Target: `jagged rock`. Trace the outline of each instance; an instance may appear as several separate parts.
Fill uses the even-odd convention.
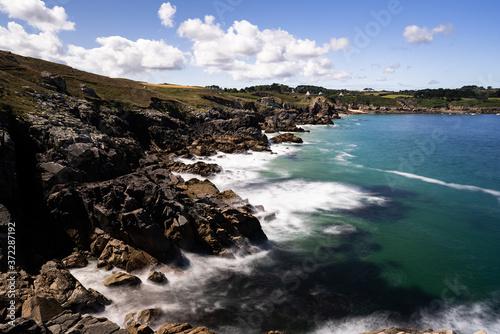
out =
[[[206,327],[202,327],[194,328],[188,323],[181,324],[177,323],[170,324],[166,323],[161,326],[155,333],[156,334],[212,334],[217,334]]]
[[[220,192],[213,183],[207,179],[203,181],[199,180],[200,179],[192,178],[184,184],[188,187],[184,192],[190,197],[199,197],[214,196]]]
[[[64,311],[64,312],[53,318],[48,322],[46,324],[48,330],[54,334],[60,334],[67,333],[69,329],[78,323],[81,319],[81,315],[77,313],[73,313],[70,311]]]
[[[87,311],[96,312],[102,310],[103,304],[99,303],[93,295],[85,288],[81,284],[68,270],[64,269],[62,263],[50,261],[42,267],[40,274],[36,278],[34,282],[34,291],[37,297],[53,298],[64,308],[70,309],[74,311],[82,312]]]
[[[89,87],[85,84],[80,84],[80,88],[84,94],[89,95],[91,97],[95,98],[99,98],[99,96],[95,93],[94,89]]]
[[[480,331],[473,333],[476,334],[486,334],[488,333],[484,330],[480,330]]]
[[[29,298],[23,303],[22,310],[22,317],[29,317],[37,321],[42,322],[46,322],[64,311],[61,305],[54,298],[50,298],[40,297],[34,296]]]
[[[43,324],[39,324],[32,318],[23,317],[21,318],[17,318],[14,322],[14,327],[10,324],[0,324],[0,333],[9,334],[60,334],[58,333],[49,331]]]
[[[131,334],[152,334],[155,332],[147,325],[134,322],[134,323],[129,324],[126,328],[127,332]]]
[[[112,304],[112,300],[111,300],[98,291],[91,288],[88,288],[88,290],[91,294],[97,301],[99,303],[106,306]]]
[[[126,330],[122,329],[116,324],[112,322],[105,318],[96,318],[92,316],[88,315],[84,315],[78,322],[67,330],[67,333],[71,333],[92,334],[96,333],[103,334],[129,334]]]
[[[40,85],[45,88],[56,91],[60,93],[66,93],[66,82],[64,78],[58,75],[49,73],[50,72],[43,71],[41,74],[42,78],[44,78],[43,82]]]
[[[271,142],[275,144],[284,143],[303,143],[303,142],[302,138],[299,137],[294,135],[291,133],[284,133],[276,136],[271,139]]]
[[[132,286],[141,284],[143,282],[136,276],[132,275],[121,272],[114,274],[106,280],[104,284],[109,287],[110,286],[121,286],[123,285]]]
[[[155,259],[148,254],[131,246],[127,245],[122,241],[115,239],[110,239],[107,243],[99,258],[100,261],[106,261],[106,265],[112,265],[130,272],[143,269],[149,266],[156,265],[159,261]]]
[[[282,106],[280,102],[278,101],[273,97],[263,97],[256,101],[266,106],[277,108],[281,108]]]
[[[168,281],[164,273],[156,271],[152,271],[148,276],[148,280],[152,281],[156,283],[167,283]]]
[[[1,319],[8,319],[8,316],[12,315],[11,304],[12,299],[8,298],[8,294],[11,290],[13,281],[15,283],[15,290],[14,288],[15,296],[15,308],[13,311],[16,318],[21,318],[22,307],[23,303],[34,294],[33,278],[24,271],[22,269],[16,276],[6,273],[0,274],[0,313]],[[11,320],[9,316],[9,321]]]
[[[134,312],[130,313],[125,316],[125,323],[128,325],[135,323],[150,325],[154,322],[160,317],[162,312],[159,308],[155,308],[153,309],[149,309],[143,310],[139,312]]]
[[[215,199],[216,198],[220,200],[227,205],[232,206],[238,207],[240,206],[247,205],[248,204],[248,200],[243,199],[232,190],[230,189],[219,193],[215,195]]]
[[[88,263],[87,259],[80,253],[75,253],[63,259],[62,262],[65,268],[80,268],[85,267],[89,264]]]
[[[219,173],[223,170],[221,167],[215,164],[208,164],[204,162],[200,161],[192,164],[185,164],[181,162],[168,159],[164,159],[167,168],[171,171],[182,173],[189,173],[198,174],[202,176],[207,177],[213,174]]]

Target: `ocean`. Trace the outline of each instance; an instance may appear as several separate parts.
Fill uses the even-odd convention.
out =
[[[241,155],[220,154],[207,160],[222,165],[224,172],[209,179],[222,191],[230,188],[254,205],[262,205],[264,210],[257,214],[269,239],[268,247],[231,259],[185,254],[191,265],[184,273],[167,273],[169,284],[161,286],[146,281],[147,272],[139,274],[144,283],[140,289],[118,290],[104,287],[103,282],[110,273],[96,268],[95,262],[84,268],[71,270],[84,286],[99,290],[114,301],[101,315],[123,326],[125,313],[153,307],[160,307],[164,314],[156,325],[166,322],[189,322],[193,325],[204,325],[219,333],[259,333],[269,330],[280,330],[295,333],[358,333],[394,326],[420,328],[453,329],[460,334],[473,333],[483,328],[490,334],[500,332],[500,115],[349,115],[329,126],[303,126],[311,132],[299,134],[305,143],[272,145],[275,154],[257,152]]]

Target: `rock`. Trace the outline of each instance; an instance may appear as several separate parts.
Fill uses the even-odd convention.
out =
[[[53,298],[38,297],[34,296],[35,297],[31,297],[24,302],[22,308],[22,317],[29,317],[39,322],[46,322],[63,312],[64,310],[60,304]]]
[[[271,142],[275,144],[284,143],[303,143],[303,142],[302,138],[299,137],[294,135],[291,133],[284,133],[276,136],[271,139]]]
[[[103,304],[99,303],[93,295],[67,270],[62,268],[64,266],[59,262],[50,261],[42,266],[40,273],[34,281],[34,292],[36,296],[48,298],[53,298],[64,308],[80,312],[97,312],[102,310]]]
[[[127,245],[122,241],[115,239],[111,239],[106,245],[99,258],[100,261],[106,261],[106,265],[113,265],[119,268],[124,269],[129,272],[140,270],[158,263],[158,260],[155,259],[148,254],[131,246]]]
[[[232,190],[227,190],[219,193],[215,195],[215,199],[216,198],[220,200],[227,205],[236,207],[243,206],[248,204],[248,200],[243,199]]]
[[[0,324],[0,333],[9,334],[60,334],[49,331],[43,324],[36,323],[34,319],[30,318],[22,317],[24,318],[17,318],[14,322],[14,326],[8,324]]]
[[[53,318],[49,321],[46,325],[50,332],[54,334],[60,334],[67,333],[69,328],[70,328],[77,324],[81,319],[81,315],[77,313],[73,313],[70,311],[64,311],[64,312]]]
[[[160,317],[162,313],[160,309],[158,308],[152,308],[154,309],[149,309],[143,310],[139,312],[134,312],[130,313],[125,316],[125,321],[127,325],[129,325],[135,323],[150,325],[154,322]]]
[[[85,267],[89,264],[88,263],[87,259],[80,253],[75,253],[63,259],[62,262],[64,264],[65,268],[80,268]]]
[[[99,303],[106,306],[112,304],[112,300],[111,300],[98,291],[91,288],[88,289],[88,290],[91,294],[97,301]]]
[[[131,323],[133,324],[129,324],[126,328],[127,332],[131,334],[153,334],[154,332],[151,328],[144,324],[136,323]]]
[[[208,164],[204,162],[200,161],[192,164],[185,164],[179,161],[175,161],[168,159],[164,159],[166,166],[170,171],[181,173],[190,173],[197,174],[202,176],[207,177],[214,174],[219,173],[223,170],[221,167],[215,164]]]
[[[277,101],[274,97],[263,97],[258,100],[257,101],[257,102],[269,107],[277,108],[281,108],[282,107],[281,103]]]
[[[182,323],[184,324],[174,323],[170,324],[168,323],[164,323],[160,328],[156,330],[155,334],[170,334],[183,333],[194,328],[188,323]]]
[[[109,287],[112,286],[124,286],[122,285],[133,286],[138,285],[142,283],[142,281],[136,276],[121,272],[113,275],[106,280],[104,284]]]
[[[95,334],[129,334],[126,330],[122,329],[116,324],[112,322],[105,318],[96,318],[92,316],[88,315],[84,315],[78,322],[67,330],[67,333]]]
[[[165,275],[162,272],[154,271],[148,275],[148,280],[152,281],[156,283],[167,283],[168,281],[168,280]]]
[[[99,96],[95,93],[94,89],[89,87],[85,84],[80,84],[80,88],[83,93],[90,96],[91,97],[95,98],[99,98]]]
[[[48,89],[56,91],[60,93],[66,93],[66,83],[65,79],[58,75],[49,73],[50,72],[43,71],[41,74],[42,78],[44,78],[43,82],[39,85],[41,86]]]
[[[480,331],[473,333],[476,334],[486,334],[488,333],[484,330],[480,330]]]
[[[219,193],[219,191],[216,187],[211,181],[207,180],[201,181],[195,178],[192,178],[184,184],[188,187],[184,192],[190,197],[200,197],[213,196]]]

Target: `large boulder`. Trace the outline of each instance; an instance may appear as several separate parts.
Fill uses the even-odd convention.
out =
[[[114,274],[107,279],[104,284],[109,287],[118,286],[133,286],[141,284],[143,282],[138,277],[130,274],[122,273],[124,272],[120,272],[115,274]]]
[[[33,282],[35,296],[55,299],[63,308],[79,312],[94,312],[101,311],[104,305],[98,301],[96,297],[81,284],[68,270],[64,269],[62,263],[50,261],[42,267],[40,273]]]
[[[271,138],[271,140],[270,141],[275,144],[284,143],[303,143],[303,139],[291,133],[283,133]]]
[[[71,255],[63,259],[62,262],[65,268],[82,268],[87,266],[88,264],[88,260],[82,254],[77,252],[77,253]]]
[[[161,309],[157,308],[152,308],[154,309],[146,309],[139,312],[134,312],[130,313],[125,316],[125,321],[127,325],[129,325],[135,323],[150,325],[158,319],[161,315],[162,314]]]
[[[29,317],[33,319],[38,322],[46,322],[58,315],[64,311],[63,307],[53,298],[40,297],[35,296],[29,298],[23,303],[22,310],[22,317]]]

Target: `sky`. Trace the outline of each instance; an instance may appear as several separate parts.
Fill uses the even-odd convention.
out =
[[[500,87],[500,1],[391,0],[310,1],[210,0],[133,1],[129,0],[0,0],[0,49],[69,65],[76,68],[113,77],[121,77],[154,83],[171,83],[195,86],[216,85],[229,88],[241,88],[261,84],[282,83],[290,86],[315,85],[333,89],[361,89],[368,88],[394,90],[433,88],[457,88],[467,85]]]

